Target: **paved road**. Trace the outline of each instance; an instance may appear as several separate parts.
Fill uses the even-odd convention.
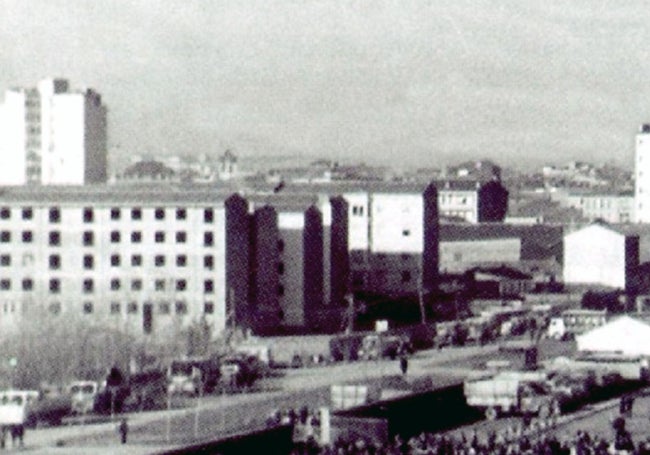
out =
[[[129,442],[126,446],[119,445],[114,422],[81,426],[38,429],[26,432],[26,449],[35,454],[63,453],[70,454],[79,453],[144,454],[155,453],[168,448],[216,438],[263,426],[271,411],[281,408],[308,406],[312,408],[329,404],[329,386],[338,383],[364,383],[384,377],[399,375],[398,362],[385,360],[331,365],[287,371],[286,377],[265,380],[263,384],[268,391],[261,393],[204,397],[195,407],[181,410],[162,411],[134,414],[129,416],[130,427]],[[436,384],[441,385],[446,381],[457,381],[474,370],[462,367],[463,359],[486,358],[498,351],[497,346],[451,348],[419,352],[410,359],[408,378],[431,376]]]

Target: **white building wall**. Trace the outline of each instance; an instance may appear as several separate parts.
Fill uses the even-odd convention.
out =
[[[641,127],[641,132],[636,135],[635,160],[635,197],[634,220],[638,223],[646,223],[650,222],[650,130],[645,125]]]
[[[591,284],[624,289],[626,282],[625,269],[626,263],[625,236],[608,228],[594,224],[564,236],[564,265],[563,276],[565,284]]]
[[[369,230],[370,216],[370,195],[366,192],[357,192],[353,193],[347,193],[343,195],[348,204],[348,242],[350,250],[368,250],[370,247]]]
[[[61,94],[53,97],[51,102],[49,127],[51,132],[48,142],[43,142],[43,172],[42,183],[46,185],[80,185],[84,183],[85,156],[85,143],[84,139],[85,127],[85,101],[82,94]]]
[[[26,136],[27,126],[25,120],[26,111],[25,102],[25,93],[18,91],[7,91],[5,95],[5,101],[0,112],[0,155],[2,163],[0,167],[0,185],[22,185],[26,183]]]
[[[421,194],[404,194],[376,193],[371,195],[370,220],[371,239],[370,252],[375,253],[423,253],[423,200]]]
[[[476,223],[478,219],[478,190],[457,190],[446,188],[439,188],[438,198],[439,210],[441,216],[457,217],[463,219],[468,222]]]

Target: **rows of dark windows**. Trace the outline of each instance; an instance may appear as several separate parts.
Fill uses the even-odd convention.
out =
[[[179,315],[184,315],[188,313],[188,306],[186,302],[182,301],[177,301],[173,302],[159,302],[155,305],[159,314],[171,314],[172,310]],[[136,302],[130,302],[123,304],[120,302],[110,302],[110,314],[117,315],[122,313],[122,308],[125,308],[127,314],[134,314],[139,312],[140,305]],[[94,302],[89,301],[85,301],[82,305],[82,311],[86,314],[92,314],[96,308]],[[53,302],[49,304],[48,309],[52,314],[60,314],[62,307],[61,302]],[[213,314],[215,309],[214,302],[204,302],[202,311],[206,314]],[[154,307],[154,303],[148,303],[147,305]]]
[[[58,254],[52,254],[48,256],[48,267],[52,270],[59,270],[62,266],[62,257]],[[92,255],[84,255],[82,258],[82,266],[84,269],[91,270],[95,268],[95,257]],[[187,267],[188,263],[188,256],[184,254],[180,254],[173,256],[175,259],[175,265],[178,267]],[[130,257],[130,266],[137,267],[143,266],[143,255],[139,254],[132,254]],[[203,258],[203,267],[211,271],[214,267],[214,255],[205,255]],[[153,262],[156,267],[164,267],[167,263],[165,255],[157,254],[153,256]],[[122,256],[118,254],[112,254],[110,257],[110,265],[113,267],[120,267],[122,264]],[[11,266],[11,255],[7,254],[0,254],[0,266]]]
[[[143,208],[136,207],[129,209],[124,209],[116,207],[110,209],[110,219],[114,221],[122,220],[123,212],[130,212],[130,219],[135,221],[143,219]],[[187,208],[168,209],[160,207],[154,209],[154,219],[161,221],[166,220],[168,211],[175,211],[174,216],[176,220],[187,220]],[[82,221],[85,223],[93,223],[95,220],[95,209],[91,207],[86,207],[82,209]],[[61,209],[58,207],[50,207],[48,213],[48,218],[51,223],[61,223]],[[203,211],[203,219],[204,223],[214,223],[214,210],[206,207]],[[22,219],[27,220],[33,219],[33,208],[29,207],[25,207],[21,209],[21,215]],[[11,219],[12,211],[10,207],[0,207],[0,219]]]
[[[59,270],[62,266],[62,260],[60,254],[52,254],[48,256],[48,267],[52,270]],[[95,257],[92,255],[84,255],[82,258],[82,266],[84,269],[91,270],[95,268]],[[133,254],[129,257],[131,266],[138,267],[143,265],[143,256],[140,254]],[[179,254],[175,256],[175,265],[178,267],[186,267],[188,263],[188,256],[183,254]],[[214,256],[206,254],[203,258],[203,267],[211,271],[214,267]],[[167,263],[165,255],[158,254],[153,256],[153,262],[156,267],[164,267]],[[12,256],[9,254],[0,254],[0,267],[7,267],[12,265]],[[121,255],[113,253],[110,257],[110,265],[114,267],[118,267],[122,265]]]
[[[177,279],[169,283],[163,279],[156,279],[154,282],[154,287],[156,291],[164,291],[168,289],[180,292],[186,291],[188,286],[187,280],[183,279]],[[112,278],[110,281],[110,291],[118,291],[123,289],[123,283],[129,286],[130,291],[139,291],[143,290],[143,280],[138,278],[127,280],[123,280],[119,278]],[[95,289],[95,280],[92,278],[85,278],[82,282],[82,292],[88,294],[94,293]],[[61,280],[57,278],[51,278],[48,284],[50,293],[61,293]],[[211,278],[203,281],[203,294],[213,294],[215,290],[214,282]],[[34,281],[30,278],[26,278],[21,281],[22,290],[29,291],[34,290]],[[12,290],[12,279],[4,278],[0,280],[0,290],[7,291]]]
[[[60,231],[50,231],[48,234],[48,244],[51,246],[61,246],[62,238]],[[92,231],[83,231],[81,239],[84,246],[93,246],[95,242],[95,233]],[[209,247],[214,246],[214,234],[211,232],[203,232],[203,246]],[[187,232],[183,231],[176,231],[174,237],[175,243],[183,244],[187,242]],[[12,232],[8,230],[2,230],[0,233],[0,243],[10,243],[12,240]],[[130,238],[131,243],[142,243],[143,239],[143,235],[142,231],[131,231]],[[32,231],[21,231],[21,239],[23,243],[33,243],[34,236]],[[156,243],[165,243],[167,238],[165,231],[155,231],[153,238]],[[120,243],[122,240],[122,235],[120,231],[115,230],[110,232],[110,243]]]

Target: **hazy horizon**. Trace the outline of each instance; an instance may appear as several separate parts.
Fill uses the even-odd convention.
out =
[[[109,147],[126,155],[216,154],[230,148],[241,156],[296,156],[402,167],[436,167],[469,159],[491,159],[506,167],[524,167],[577,160],[632,166],[634,135],[640,124],[650,120],[650,85],[645,80],[650,73],[648,11],[643,2],[586,1],[462,1],[450,2],[381,0],[370,3],[348,0],[270,0],[203,2],[196,0],[128,1],[6,0],[0,24],[1,64],[0,92],[14,86],[32,86],[45,77],[66,77],[74,88],[94,87],[109,107]]]

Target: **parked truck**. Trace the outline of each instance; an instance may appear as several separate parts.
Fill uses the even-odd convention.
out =
[[[404,351],[410,353],[412,349],[407,339],[394,335],[378,334],[367,334],[362,340],[361,345],[357,354],[359,359],[366,360],[375,360],[388,357],[394,359]]]
[[[211,393],[218,384],[220,376],[220,363],[218,359],[208,358],[186,358],[173,360],[170,365],[167,371],[168,393],[173,394],[183,394],[196,395],[204,393]]]
[[[218,385],[221,391],[226,392],[233,392],[238,391],[252,387],[256,381],[264,375],[265,369],[265,365],[257,356],[238,353],[225,356],[220,359],[220,376]]]
[[[492,376],[466,380],[464,384],[464,392],[467,404],[483,411],[487,420],[493,420],[502,414],[512,414],[535,415],[546,417],[552,414],[558,414],[560,410],[558,398],[548,385],[545,373],[537,372],[503,372]]]

